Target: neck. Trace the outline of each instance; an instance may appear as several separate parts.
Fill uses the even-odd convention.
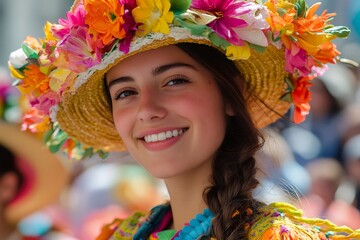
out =
[[[173,217],[173,223],[172,228],[176,230],[181,230],[185,223],[187,223],[199,213],[202,213],[207,206],[203,199],[203,192],[205,188],[211,185],[209,181],[211,174],[211,160],[210,163],[206,163],[206,164],[193,171],[180,176],[165,180],[166,185],[170,196],[170,200]]]

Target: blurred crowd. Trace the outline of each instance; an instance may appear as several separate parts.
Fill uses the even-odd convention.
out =
[[[311,109],[306,121],[300,125],[295,125],[288,119],[282,119],[264,130],[265,144],[262,150],[256,155],[259,171],[258,178],[260,183],[254,194],[260,199],[267,202],[279,201],[288,201],[303,209],[305,216],[326,218],[339,225],[347,225],[353,228],[360,228],[360,69],[357,65],[360,61],[360,43],[349,43],[341,48],[343,58],[338,65],[330,65],[327,72],[313,81],[312,92]],[[74,161],[63,155],[55,156],[61,167],[44,164],[50,159],[37,159],[41,166],[34,166],[42,170],[30,172],[24,170],[23,163],[33,164],[11,150],[2,140],[0,131],[0,145],[1,157],[8,153],[7,164],[2,157],[0,168],[0,239],[15,240],[19,239],[84,240],[94,240],[103,223],[110,222],[116,217],[124,218],[136,210],[148,210],[153,206],[166,200],[168,196],[162,182],[153,178],[125,153],[114,153],[104,160],[97,156],[81,161]],[[12,81],[6,68],[0,62],[0,127],[3,122],[10,123],[20,130],[20,120],[23,106],[17,90],[10,85]],[[24,29],[7,30],[5,20],[0,23],[1,32],[10,32],[1,39],[11,41],[17,33],[23,38],[25,33],[33,22],[23,20],[41,16],[30,11],[27,5],[23,6],[24,14],[17,14],[19,1],[0,1],[0,11],[6,20],[14,17]],[[32,189],[36,189],[34,182],[38,182],[46,177],[46,184],[33,193],[33,200],[39,204],[30,204]],[[56,14],[50,11],[42,13],[57,19]],[[3,47],[0,52],[5,60],[9,56],[3,52],[8,49]],[[50,6],[43,6],[47,9],[54,5],[55,1],[44,1]],[[58,1],[58,8],[68,9],[62,2]],[[359,12],[354,27],[359,28]],[[34,141],[41,142],[41,136],[34,136]],[[56,178],[63,182],[55,183],[55,173],[59,174]],[[7,5],[14,6],[7,11],[3,11]],[[43,201],[38,201],[44,196],[49,196]],[[344,8],[348,5],[339,2]],[[31,4],[24,0],[22,4]],[[66,3],[71,6],[71,1]],[[19,130],[18,137],[22,134]]]
[[[339,225],[346,225],[356,229],[360,227],[360,94],[360,70],[358,66],[360,59],[360,45],[352,44],[345,47],[342,55],[350,57],[342,59],[340,64],[330,65],[325,74],[314,79],[311,87],[312,93],[310,114],[302,124],[296,125],[287,119],[283,119],[275,123],[265,131],[267,141],[258,158],[259,167],[262,171],[261,178],[262,182],[259,193],[260,197],[267,196],[269,201],[278,200],[279,197],[292,202],[303,209],[305,216],[325,218],[330,220]],[[272,191],[277,194],[266,194],[266,191]]]

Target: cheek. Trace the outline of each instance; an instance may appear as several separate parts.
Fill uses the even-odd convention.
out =
[[[205,136],[214,137],[220,137],[218,134],[222,135],[225,130],[226,120],[225,108],[224,103],[220,94],[218,91],[208,90],[208,92],[199,92],[199,94],[195,94],[184,97],[183,100],[172,104],[178,104],[177,109],[179,110],[179,114],[185,116],[190,120],[197,123],[197,129],[201,129],[201,134]]]
[[[115,127],[120,136],[126,144],[128,142],[128,138],[131,137],[131,132],[133,123],[135,122],[132,116],[133,115],[130,110],[119,110],[114,109],[113,112],[113,118]]]

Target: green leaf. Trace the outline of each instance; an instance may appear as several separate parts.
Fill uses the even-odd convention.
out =
[[[44,142],[46,143],[50,141],[51,141],[52,135],[54,131],[51,129],[46,132],[45,133],[43,139]]]
[[[287,91],[291,91],[295,89],[295,85],[292,79],[288,77],[285,77],[285,82],[287,86]]]
[[[171,5],[170,10],[174,12],[176,16],[176,14],[180,14],[185,12],[189,9],[191,2],[191,0],[171,0]]]
[[[50,142],[49,141],[48,148],[52,153],[56,153],[59,152],[59,151],[61,148],[63,144],[63,142],[58,143]]]
[[[231,45],[229,42],[222,38],[218,35],[215,33],[211,33],[208,37],[211,42],[215,45],[222,48],[222,49],[226,49],[227,47]]]
[[[210,30],[208,29],[210,28],[205,25],[199,25],[189,21],[183,19],[179,17],[175,17],[174,22],[175,25],[184,27],[190,30],[193,35],[202,36],[206,36]]]
[[[24,43],[21,46],[22,49],[27,57],[31,59],[38,59],[39,56],[38,55],[35,50],[32,49],[28,44]]]
[[[335,26],[324,30],[325,32],[326,33],[334,35],[341,38],[347,38],[351,31],[350,30],[350,29],[344,26]]]
[[[253,44],[249,44],[251,48],[257,51],[257,52],[264,53],[266,49],[266,47]]]
[[[83,154],[82,155],[82,159],[84,159],[92,156],[93,154],[93,148],[86,148],[88,149],[83,149],[85,150]]]
[[[282,8],[277,8],[276,10],[278,14],[282,17],[286,12],[286,9]]]
[[[291,92],[289,92],[285,93],[283,96],[282,95],[280,99],[283,101],[287,102],[292,103],[293,101],[292,97]]]
[[[107,152],[105,152],[101,150],[100,150],[96,153],[103,159],[104,159],[108,157],[109,155],[109,153]]]
[[[297,11],[297,16],[300,17],[305,17],[306,15],[307,8],[305,0],[298,0],[294,6],[294,7]]]

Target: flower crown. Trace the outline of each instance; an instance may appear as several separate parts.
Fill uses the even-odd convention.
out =
[[[227,57],[232,60],[247,60],[253,51],[262,52],[271,44],[279,49],[284,49],[285,69],[289,74],[284,81],[288,88],[282,99],[294,104],[294,122],[298,123],[304,120],[309,111],[310,93],[308,89],[313,78],[329,63],[335,63],[340,53],[331,41],[337,37],[344,38],[348,36],[349,29],[342,26],[334,26],[329,22],[335,14],[324,11],[319,15],[315,14],[321,3],[308,7],[305,0],[197,0],[190,1],[148,0],[83,0],[75,3],[71,11],[67,13],[65,19],[59,19],[57,24],[46,23],[44,29],[45,37],[39,41],[29,36],[24,42],[22,48],[10,54],[9,67],[13,77],[18,79],[16,85],[21,92],[28,97],[31,107],[23,122],[23,128],[38,132],[48,131],[44,140],[53,152],[64,150],[72,157],[79,158],[90,156],[95,152],[105,153],[96,149],[85,147],[61,129],[55,119],[56,107],[61,101],[64,94],[73,91],[79,74],[89,71],[101,63],[104,58],[114,51],[129,52],[132,40],[136,37],[141,37],[153,33],[169,34],[171,25],[188,29],[192,35],[206,38],[214,45],[223,50]]]

